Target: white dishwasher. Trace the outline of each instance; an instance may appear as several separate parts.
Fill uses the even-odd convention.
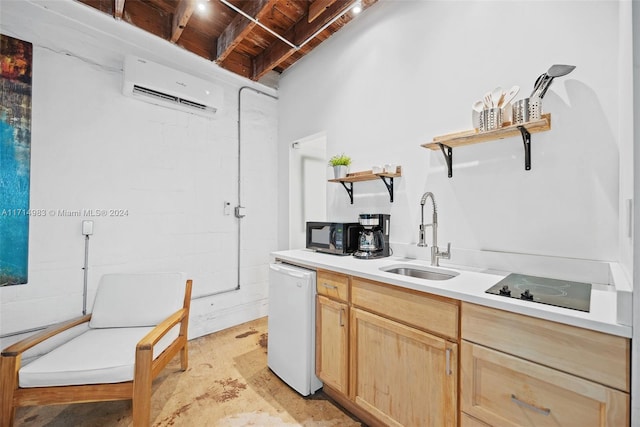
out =
[[[315,376],[315,311],[316,277],[315,271],[281,263],[271,263],[269,274],[268,342],[267,350],[268,360],[268,367],[286,383],[303,396],[310,395],[322,387],[322,382]]]

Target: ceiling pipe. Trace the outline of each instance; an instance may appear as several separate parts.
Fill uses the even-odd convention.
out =
[[[299,45],[295,44],[263,24],[257,19],[249,15],[245,12],[231,3],[227,0],[218,0],[222,3],[256,24],[294,49],[299,50],[319,34],[349,11],[353,6],[360,3],[358,0],[351,3],[342,11],[310,36]]]

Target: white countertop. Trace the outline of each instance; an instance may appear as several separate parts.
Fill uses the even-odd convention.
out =
[[[592,284],[590,313],[542,304],[523,301],[485,293],[485,291],[511,272],[492,271],[462,266],[447,265],[441,260],[441,267],[430,267],[427,261],[393,256],[384,258],[363,260],[348,256],[338,256],[302,249],[275,252],[271,254],[273,258],[314,268],[321,268],[421,291],[517,313],[629,338],[632,333],[632,327],[616,323],[617,298],[615,286]],[[381,271],[379,267],[387,267],[396,264],[409,264],[443,270],[452,270],[460,274],[450,279],[438,281],[417,278]]]

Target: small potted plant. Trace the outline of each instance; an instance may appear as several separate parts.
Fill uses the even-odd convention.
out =
[[[349,169],[349,165],[351,164],[351,158],[343,153],[339,155],[335,155],[329,159],[329,165],[334,168],[334,177],[337,179],[346,177]]]

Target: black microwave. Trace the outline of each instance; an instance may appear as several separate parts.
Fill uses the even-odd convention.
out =
[[[317,222],[306,222],[306,248],[321,252],[340,255],[349,255],[358,250],[358,243],[360,227],[359,223],[318,222]]]

